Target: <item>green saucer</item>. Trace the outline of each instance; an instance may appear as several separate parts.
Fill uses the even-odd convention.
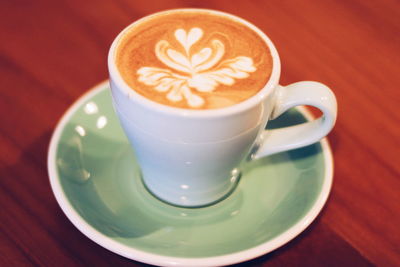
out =
[[[215,205],[202,208],[181,208],[169,205],[157,199],[147,192],[140,179],[138,166],[133,152],[120,126],[112,106],[108,83],[104,82],[79,99],[67,112],[60,121],[53,135],[49,149],[48,166],[51,185],[57,200],[66,215],[80,231],[103,247],[128,258],[155,265],[194,266],[231,264],[251,259],[269,252],[291,240],[307,227],[315,218],[322,208],[328,196],[332,181],[332,162],[331,153],[326,140],[304,148],[274,155],[242,166],[242,177],[238,186],[230,196]],[[309,116],[304,109],[293,109],[276,120],[269,123],[270,128],[296,124],[305,121]]]

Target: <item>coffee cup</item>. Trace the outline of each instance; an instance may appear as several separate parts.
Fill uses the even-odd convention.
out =
[[[279,85],[281,65],[277,50],[269,38],[254,25],[238,17],[223,12],[203,9],[177,9],[160,12],[146,17],[131,24],[116,37],[109,51],[108,64],[113,104],[126,135],[131,143],[139,164],[143,181],[147,189],[156,197],[170,204],[186,207],[199,207],[215,203],[226,197],[235,189],[240,177],[240,167],[243,162],[255,160],[272,154],[306,146],[318,141],[327,135],[335,124],[337,109],[335,96],[328,87],[318,82],[304,81],[285,86]],[[294,106],[308,105],[318,108],[323,113],[320,118],[297,125],[271,130],[265,130],[267,123]]]

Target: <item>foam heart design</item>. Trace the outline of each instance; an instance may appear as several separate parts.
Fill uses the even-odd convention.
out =
[[[191,28],[188,33],[183,29],[179,29],[175,31],[175,37],[181,44],[184,48],[187,53],[189,52],[189,50],[193,44],[197,42],[202,36],[203,35],[203,31],[199,28]]]
[[[203,30],[199,28],[191,28],[188,33],[183,29],[177,29],[175,32],[175,37],[185,50],[186,53],[182,53],[172,48],[167,40],[161,40],[156,44],[155,53],[159,60],[171,69],[165,69],[154,67],[142,67],[137,72],[139,81],[149,86],[153,86],[156,91],[163,92],[168,92],[165,97],[172,102],[178,102],[185,99],[190,107],[196,108],[202,106],[205,102],[202,97],[193,93],[191,89],[193,88],[200,92],[212,92],[219,84],[228,85],[233,85],[236,79],[243,79],[248,77],[250,72],[254,72],[256,69],[251,58],[243,56],[239,56],[225,60],[220,62],[225,52],[225,46],[220,40],[214,39],[209,43],[211,47],[206,47],[196,52],[190,53],[191,46],[202,38],[203,34]],[[178,70],[180,73],[173,72]],[[214,68],[217,63],[218,67]]]

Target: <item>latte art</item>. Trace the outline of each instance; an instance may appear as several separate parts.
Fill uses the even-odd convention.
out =
[[[251,58],[242,56],[220,62],[225,52],[225,47],[223,43],[217,39],[212,40],[209,47],[203,48],[196,53],[191,53],[190,49],[203,35],[203,30],[199,28],[192,28],[188,33],[183,29],[177,29],[175,32],[175,37],[183,47],[184,53],[179,52],[170,47],[169,41],[163,40],[159,41],[156,45],[155,52],[158,59],[173,70],[185,73],[187,75],[182,75],[175,73],[169,69],[163,69],[152,67],[142,67],[136,72],[139,76],[138,80],[143,83],[150,86],[154,86],[154,89],[160,92],[169,92],[166,96],[169,100],[174,102],[181,101],[184,97],[190,107],[199,107],[204,105],[204,99],[200,96],[192,92],[191,87],[200,92],[212,92],[220,84],[233,85],[236,79],[248,78],[250,72],[254,72],[256,69]]]
[[[205,109],[220,108],[238,103],[256,94],[266,83],[271,73],[272,61],[268,47],[258,35],[250,29],[236,21],[204,11],[188,12],[176,12],[172,11],[163,15],[150,17],[128,31],[119,43],[116,60],[117,66],[127,84],[138,93],[154,101],[174,107],[194,109]]]

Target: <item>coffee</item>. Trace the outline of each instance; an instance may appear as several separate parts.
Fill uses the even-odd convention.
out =
[[[122,36],[118,42],[115,57],[117,67],[122,77],[131,88],[141,95],[156,102],[173,107],[191,109],[214,109],[229,106],[243,101],[253,96],[265,86],[269,79],[272,69],[272,59],[270,51],[264,40],[252,29],[231,17],[208,11],[194,10],[173,10],[160,13],[147,17],[132,25]]]

